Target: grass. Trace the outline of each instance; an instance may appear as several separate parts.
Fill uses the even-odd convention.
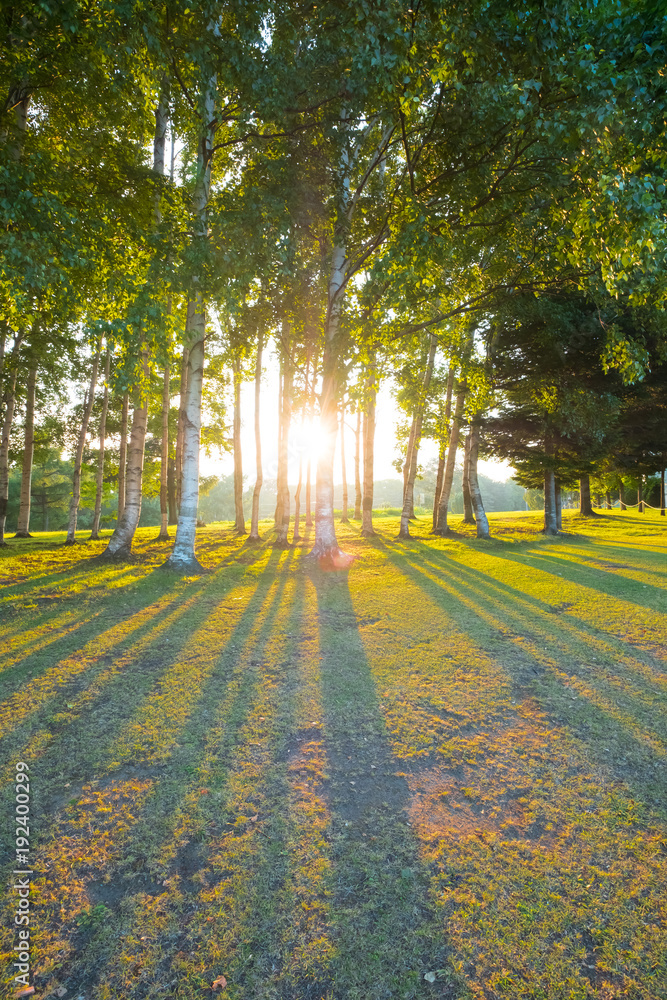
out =
[[[339,528],[343,548],[359,556],[348,574],[325,574],[303,562],[307,547],[249,546],[225,525],[200,529],[197,548],[208,575],[184,580],[156,571],[169,547],[154,541],[155,529],[141,529],[132,563],[105,565],[95,560],[104,542],[62,547],[62,534],[11,542],[0,555],[1,823],[8,885],[12,866],[13,763],[25,759],[31,768],[35,996],[94,1000],[194,1000],[215,995],[232,1000],[376,1000],[399,998],[568,1000],[667,997],[667,756],[667,523],[655,513],[611,512],[589,520],[567,511],[561,538],[543,538],[538,514],[490,515],[494,540],[482,543],[454,517],[451,538],[433,539],[426,516],[415,523],[412,540],[397,542],[398,518],[382,516],[375,539],[362,540],[356,523]],[[11,960],[13,898],[7,898],[2,931],[2,956]],[[0,996],[14,996],[8,970]],[[221,993],[210,990],[219,975],[228,981]]]

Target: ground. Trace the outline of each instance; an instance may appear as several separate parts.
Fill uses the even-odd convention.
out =
[[[208,574],[188,579],[157,571],[170,547],[154,541],[157,529],[141,529],[134,562],[108,565],[95,561],[105,542],[63,548],[61,534],[14,541],[0,555],[2,858],[8,886],[14,866],[14,763],[23,760],[30,767],[34,996],[84,1000],[222,997],[226,1000],[378,1000],[411,998],[564,1000],[667,997],[667,669],[667,523],[656,513],[610,512],[589,521],[566,512],[563,537],[543,538],[538,515],[530,512],[490,517],[494,541],[480,542],[454,517],[452,538],[433,539],[426,518],[416,522],[410,542],[397,542],[398,518],[379,518],[377,538],[362,540],[355,522],[339,530],[343,549],[358,556],[348,573],[325,573],[303,560],[308,547],[251,546],[223,524],[198,531],[198,552]],[[16,897],[8,892],[2,924],[2,955],[11,961]],[[14,997],[10,968],[0,995]]]

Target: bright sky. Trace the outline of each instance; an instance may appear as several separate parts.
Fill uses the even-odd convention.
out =
[[[397,420],[397,404],[392,397],[390,383],[384,382],[378,395],[375,446],[374,479],[401,478],[391,464],[397,456],[395,437]],[[261,414],[262,455],[265,479],[275,479],[277,471],[278,392],[276,359],[270,356],[266,362],[260,402]],[[255,481],[254,402],[254,382],[247,382],[242,385],[241,399],[243,472],[248,485]],[[294,422],[290,431],[290,448],[289,483],[295,483],[298,477],[298,462],[301,454],[305,465],[310,451],[313,463],[312,478],[314,483],[317,442],[315,429],[311,437]],[[221,456],[201,457],[201,475],[230,475],[233,471],[233,459],[231,453]],[[347,422],[345,442],[347,479],[350,484],[354,481],[354,454],[355,442],[353,425],[357,417],[351,415]],[[514,470],[505,462],[479,460],[479,471],[495,480],[504,481],[512,476]],[[420,448],[420,464],[424,465],[437,457],[437,444],[430,440],[424,440]],[[342,483],[339,440],[337,447],[335,466],[335,483]],[[228,403],[231,424],[231,394]]]

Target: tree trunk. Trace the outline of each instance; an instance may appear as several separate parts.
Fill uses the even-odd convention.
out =
[[[176,481],[176,474],[175,457],[170,453],[168,466],[167,481],[168,515],[168,525],[175,525],[177,522]]]
[[[664,463],[661,468],[661,474],[660,497],[660,515],[665,517],[665,468]],[[664,462],[664,455],[663,457],[663,464]]]
[[[639,513],[645,513],[645,509],[643,487],[643,475],[639,477],[638,492],[638,509]]]
[[[126,482],[127,450],[127,437],[129,405],[129,392],[125,392],[123,396],[121,419],[121,429],[119,463],[118,486],[117,522],[118,524],[123,514],[125,504]]]
[[[415,440],[417,413],[418,404],[413,412],[408,440],[406,450],[406,454],[402,470],[403,474],[403,492],[402,507],[408,509],[408,519],[414,518],[414,492],[411,497],[409,494],[409,479]]]
[[[36,364],[30,368],[27,384],[24,445],[22,467],[20,501],[16,538],[27,538],[31,537],[29,530],[31,499],[31,486],[34,446],[34,422],[35,400],[37,368]]]
[[[468,456],[468,475],[470,499],[477,528],[476,533],[478,538],[486,539],[490,538],[489,526],[479,485],[477,468],[480,432],[480,415],[478,414],[472,421],[469,435]]]
[[[253,494],[251,520],[251,526],[249,540],[254,541],[260,541],[258,525],[260,495],[263,481],[260,416],[260,399],[262,364],[263,337],[261,332],[258,338],[255,377],[254,414],[254,427],[256,451],[256,479]]]
[[[341,522],[345,523],[349,521],[348,508],[348,493],[346,469],[345,446],[345,400],[343,399],[341,406],[340,433],[341,449],[342,489],[342,503]]]
[[[619,487],[619,499],[620,509],[623,511],[627,509],[626,506],[625,499],[624,484],[622,480],[620,480]]]
[[[435,532],[437,525],[438,512],[442,487],[444,479],[445,463],[447,449],[450,433],[451,405],[455,371],[454,365],[450,364],[448,375],[444,416],[440,430],[441,435],[440,439],[439,458],[433,507],[432,531]]]
[[[275,525],[276,535],[275,544],[280,547],[287,547],[290,521],[290,510],[291,500],[289,492],[288,477],[289,434],[291,418],[292,375],[292,360],[290,356],[284,356],[282,364],[282,390],[280,396],[278,457],[277,484],[277,503],[275,517]]]
[[[200,446],[202,390],[205,359],[206,313],[201,293],[195,291],[188,305],[185,340],[189,348],[188,366],[186,375],[188,383],[183,435],[181,491],[177,531],[173,552],[164,567],[184,573],[203,571],[195,555],[196,528],[199,494],[199,452]],[[217,75],[213,73],[203,81],[202,129],[199,136],[197,162],[197,178],[193,195],[194,219],[193,245],[196,249],[203,248],[208,244],[208,208],[213,150],[213,131],[216,126],[215,100],[217,91]],[[209,30],[216,38],[220,31],[211,23]],[[198,288],[198,276],[193,276],[192,289]]]
[[[98,540],[101,515],[104,471],[104,463],[106,428],[106,422],[108,410],[110,369],[111,353],[107,347],[104,374],[104,391],[102,411],[100,423],[100,444],[96,483],[96,493],[94,515],[90,540]]]
[[[169,539],[168,525],[169,521],[169,482],[169,421],[170,399],[170,369],[167,363],[163,375],[163,384],[161,422],[161,453],[160,476],[160,495],[161,525],[157,541],[165,541]]]
[[[199,494],[199,460],[201,425],[201,407],[205,352],[205,333],[206,319],[201,296],[197,295],[189,301],[185,333],[193,336],[188,352],[188,366],[186,375],[187,393],[185,400],[182,443],[182,467],[179,510],[176,537],[173,550],[164,567],[183,573],[199,573],[203,570],[195,555],[196,526]]]
[[[313,522],[311,505],[312,495],[311,457],[309,452],[306,468],[305,499],[305,527],[312,527]],[[315,387],[317,376],[318,357],[316,353],[313,359],[311,381],[309,393],[309,430],[312,431],[315,409]]]
[[[418,467],[418,456],[422,432],[424,411],[433,371],[437,346],[437,338],[431,334],[427,362],[423,378],[420,395],[414,413],[406,464],[408,471],[404,489],[403,506],[399,538],[409,538],[409,520],[415,519],[414,506],[414,488]]]
[[[470,474],[471,450],[473,427],[471,425],[464,443],[464,455],[462,475],[463,515],[463,523],[470,524],[474,524],[475,522],[471,497]]]
[[[445,438],[440,442],[434,498],[432,517],[432,532],[436,527],[439,501],[444,477],[445,461],[447,449]]]
[[[74,463],[72,497],[70,503],[68,529],[65,544],[70,545],[74,544],[80,498],[80,493],[82,462],[88,426],[93,405],[99,362],[101,346],[99,341],[93,361],[91,377],[88,393],[88,397],[84,402],[84,409],[82,423]]]
[[[611,511],[612,507],[611,494],[609,490],[605,494],[605,501],[606,509]]]
[[[447,535],[450,530],[447,524],[449,503],[454,473],[456,457],[467,388],[465,382],[457,393],[446,463],[438,509],[438,516],[435,534],[442,536]]]
[[[179,410],[175,456],[176,500],[176,508],[180,511],[183,459],[183,444],[186,416],[187,395],[188,391],[189,353],[188,348],[184,346],[181,361],[181,371],[179,393]],[[188,312],[191,305],[188,304]]]
[[[555,479],[554,471],[549,469],[544,469],[544,522],[543,533],[550,535],[558,535],[558,530]]]
[[[360,448],[361,426],[361,407],[357,405],[355,436],[354,470],[355,480],[355,500],[353,520],[361,520],[362,491],[361,486],[360,463]]]
[[[139,522],[141,511],[144,456],[148,413],[148,387],[138,386],[134,392],[133,420],[129,439],[125,503],[123,513],[116,525],[107,547],[101,556],[107,559],[130,558],[134,535]],[[142,368],[147,383],[148,369],[147,352],[144,348],[142,352]]]
[[[298,480],[294,497],[295,503],[294,522],[293,541],[301,540],[300,527],[300,499],[302,487],[302,455],[299,453]]]
[[[580,477],[579,484],[580,499],[579,508],[580,515],[587,516],[595,516],[592,507],[590,489],[590,478],[588,474],[586,474]]]
[[[377,390],[374,357],[371,357],[368,369],[368,375],[366,387],[366,399],[363,422],[363,489],[361,534],[365,537],[371,537],[375,534],[372,520],[374,477],[374,444],[376,417],[376,402]]]
[[[560,481],[555,478],[555,491],[556,513],[556,522],[558,531],[562,531],[562,491]]]
[[[2,429],[2,440],[0,444],[0,547],[7,544],[4,538],[8,499],[9,471],[9,450],[10,436],[15,406],[16,393],[17,369],[15,366],[10,377],[10,385],[5,397],[5,408]]]
[[[235,516],[235,531],[239,534],[246,535],[245,517],[243,506],[243,481],[241,435],[241,365],[238,360],[233,361],[234,392],[233,427],[234,492]]]

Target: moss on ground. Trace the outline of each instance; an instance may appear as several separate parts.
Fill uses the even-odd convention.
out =
[[[667,997],[667,836],[665,756],[667,751],[667,524],[656,513],[612,512],[589,520],[567,512],[561,538],[541,537],[538,514],[490,515],[494,540],[483,543],[455,517],[450,538],[434,539],[426,517],[415,521],[410,541],[397,542],[398,518],[382,516],[375,538],[362,540],[356,523],[339,526],[341,543],[358,558],[348,573],[323,573],[304,560],[308,542],[285,551],[246,543],[224,525],[199,530],[197,544],[207,575],[186,580],[156,571],[169,552],[149,528],[139,531],[134,562],[109,565],[96,560],[105,542],[63,547],[61,534],[12,541],[0,555],[0,722],[3,858],[10,881],[14,761],[27,760],[31,769],[35,994],[90,1000],[189,1000],[218,995],[235,1000],[380,1000],[395,998],[657,999]],[[9,894],[2,929],[2,953],[8,961],[13,942]],[[210,989],[220,975],[228,981],[220,994]],[[8,972],[0,995],[14,996]]]

